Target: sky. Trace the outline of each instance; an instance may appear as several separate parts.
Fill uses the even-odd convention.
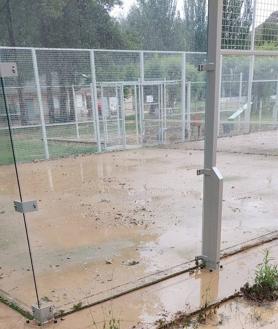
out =
[[[273,11],[278,10],[278,0],[257,0],[257,20],[256,25],[258,25],[262,23]],[[122,0],[123,4],[123,6],[122,7],[116,6],[112,11],[112,16],[117,17],[126,16],[129,10],[136,2],[136,0]],[[181,11],[181,17],[183,13],[183,0],[177,0],[177,9]]]

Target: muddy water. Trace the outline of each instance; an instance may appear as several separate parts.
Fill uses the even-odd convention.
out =
[[[33,251],[40,297],[48,299],[61,306],[71,303],[76,303],[85,296],[92,295],[151,273],[189,260],[200,253],[202,190],[202,178],[196,176],[196,169],[202,167],[202,152],[198,151],[146,149],[74,158],[20,165],[19,170],[24,199],[37,199],[39,204],[39,212],[28,214],[27,218]],[[223,238],[223,248],[249,239],[277,228],[277,210],[278,183],[276,174],[277,160],[263,157],[232,154],[224,154],[219,157],[219,166],[227,179],[224,193]],[[0,176],[2,196],[0,201],[1,215],[1,239],[2,243],[0,287],[29,305],[34,302],[31,277],[21,219],[17,217],[8,201],[14,198],[13,186],[9,178],[10,167],[2,166]]]

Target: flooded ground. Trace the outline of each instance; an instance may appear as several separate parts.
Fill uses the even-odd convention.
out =
[[[45,326],[50,329],[86,329],[91,328],[100,329],[111,320],[119,321],[119,329],[157,329],[157,321],[163,319],[168,322],[176,318],[182,312],[187,314],[208,304],[212,304],[234,294],[246,282],[253,282],[255,268],[262,262],[265,250],[268,249],[272,256],[273,262],[277,262],[278,244],[277,240],[230,257],[222,261],[223,269],[218,272],[199,271],[192,273],[187,273],[152,286],[126,295],[109,302],[74,313],[58,320],[56,324],[52,323]],[[278,303],[258,304],[247,302],[242,298],[237,298],[222,304],[201,323],[197,318],[193,318],[190,324],[181,323],[181,328],[204,328],[208,329],[215,328],[243,329],[264,328],[278,328]],[[37,327],[34,322],[26,324],[26,320],[15,312],[0,303],[0,329],[28,329]],[[177,329],[177,326],[169,326],[173,329]]]
[[[142,149],[18,165],[24,200],[38,200],[39,211],[26,215],[28,223],[40,298],[51,301],[60,309],[71,307],[81,301],[85,303],[89,296],[98,296],[105,290],[125,284],[156,272],[185,262],[200,254],[202,210],[202,177],[196,176],[196,170],[203,167],[203,152],[198,142],[181,146],[177,149]],[[218,156],[218,165],[224,176],[223,228],[222,249],[241,243],[277,229],[278,196],[277,153],[269,153],[265,149],[277,150],[277,132],[273,131],[271,139],[270,134],[247,136],[242,136],[220,140],[226,146]],[[12,166],[2,166],[0,173],[1,190],[0,207],[1,230],[0,235],[1,253],[0,288],[29,306],[34,303],[35,299],[22,217],[14,212],[12,201],[18,198],[15,183],[11,178],[13,171]],[[248,152],[250,140],[256,141],[252,146],[252,151],[256,146],[257,152]],[[155,302],[147,307],[157,307]]]

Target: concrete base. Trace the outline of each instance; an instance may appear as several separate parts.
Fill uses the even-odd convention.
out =
[[[50,303],[46,303],[42,305],[41,304],[40,308],[36,305],[32,305],[32,310],[34,318],[39,324],[44,324],[54,319],[54,305],[53,305]]]

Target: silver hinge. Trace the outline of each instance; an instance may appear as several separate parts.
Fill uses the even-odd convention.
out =
[[[215,64],[213,63],[207,63],[203,64],[199,64],[198,67],[198,71],[200,72],[207,71],[205,72],[215,71]]]
[[[18,75],[17,70],[17,64],[14,62],[2,62],[4,63],[0,63],[0,77],[4,78],[7,77],[16,77]]]
[[[210,169],[198,169],[197,172],[198,177],[200,175],[202,175],[211,176],[212,172],[212,170]]]
[[[23,202],[18,201],[14,201],[14,207],[16,212],[23,213],[27,213],[31,212],[38,211],[38,208],[37,201],[35,200],[31,201],[27,201]]]

